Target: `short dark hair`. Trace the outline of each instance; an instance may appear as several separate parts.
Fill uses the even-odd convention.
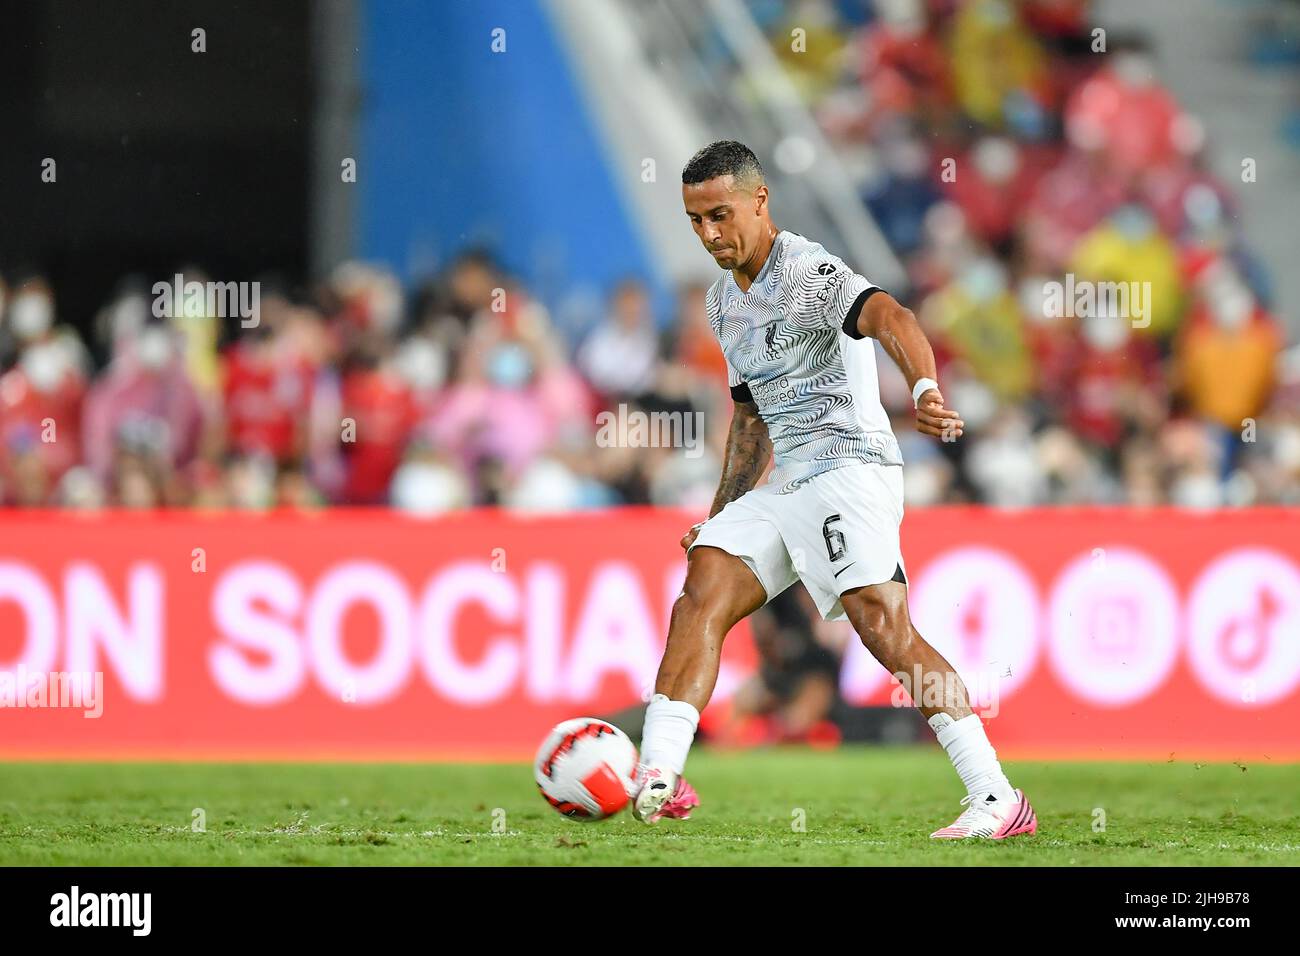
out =
[[[738,183],[758,185],[764,182],[764,174],[761,164],[752,150],[738,141],[725,140],[714,142],[704,147],[694,154],[683,169],[682,180],[684,185],[701,183],[721,176],[732,175]]]

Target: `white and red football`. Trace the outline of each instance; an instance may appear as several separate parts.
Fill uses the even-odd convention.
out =
[[[575,718],[561,723],[552,730],[540,747],[534,765],[536,783],[544,798],[562,815],[578,821],[591,822],[607,818],[625,807],[633,793],[633,781],[637,759],[637,750],[625,733],[610,723],[594,718]]]

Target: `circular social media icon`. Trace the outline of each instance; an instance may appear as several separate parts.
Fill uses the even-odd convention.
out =
[[[1243,548],[1228,552],[1211,563],[1194,583],[1189,604],[1189,662],[1193,673],[1210,694],[1227,703],[1242,707],[1266,705],[1290,696],[1300,681],[1300,571],[1295,562],[1280,553],[1265,548]]]
[[[1050,599],[1048,644],[1052,667],[1057,678],[1081,698],[1103,706],[1125,706],[1150,695],[1165,682],[1177,658],[1177,595],[1168,574],[1145,554],[1126,547],[1098,548],[1068,564],[1055,583]]]

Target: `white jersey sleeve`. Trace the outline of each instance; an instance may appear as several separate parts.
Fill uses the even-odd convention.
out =
[[[844,331],[854,338],[861,338],[856,331],[856,317],[866,297],[879,288],[867,278],[853,271],[838,257],[816,245],[815,249],[791,261],[789,280],[795,291],[796,319],[806,327],[824,327]]]

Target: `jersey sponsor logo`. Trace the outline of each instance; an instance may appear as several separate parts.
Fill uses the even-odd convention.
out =
[[[797,389],[791,385],[790,379],[788,375],[765,382],[750,382],[751,394],[759,403],[761,407],[767,407],[788,401],[794,401],[797,397]]]
[[[847,272],[836,272],[836,267],[830,263],[824,263],[816,269],[820,275],[829,276],[824,284],[817,294],[816,298],[819,303],[825,303],[830,296],[844,280],[848,274]],[[829,272],[822,271],[829,267]]]

